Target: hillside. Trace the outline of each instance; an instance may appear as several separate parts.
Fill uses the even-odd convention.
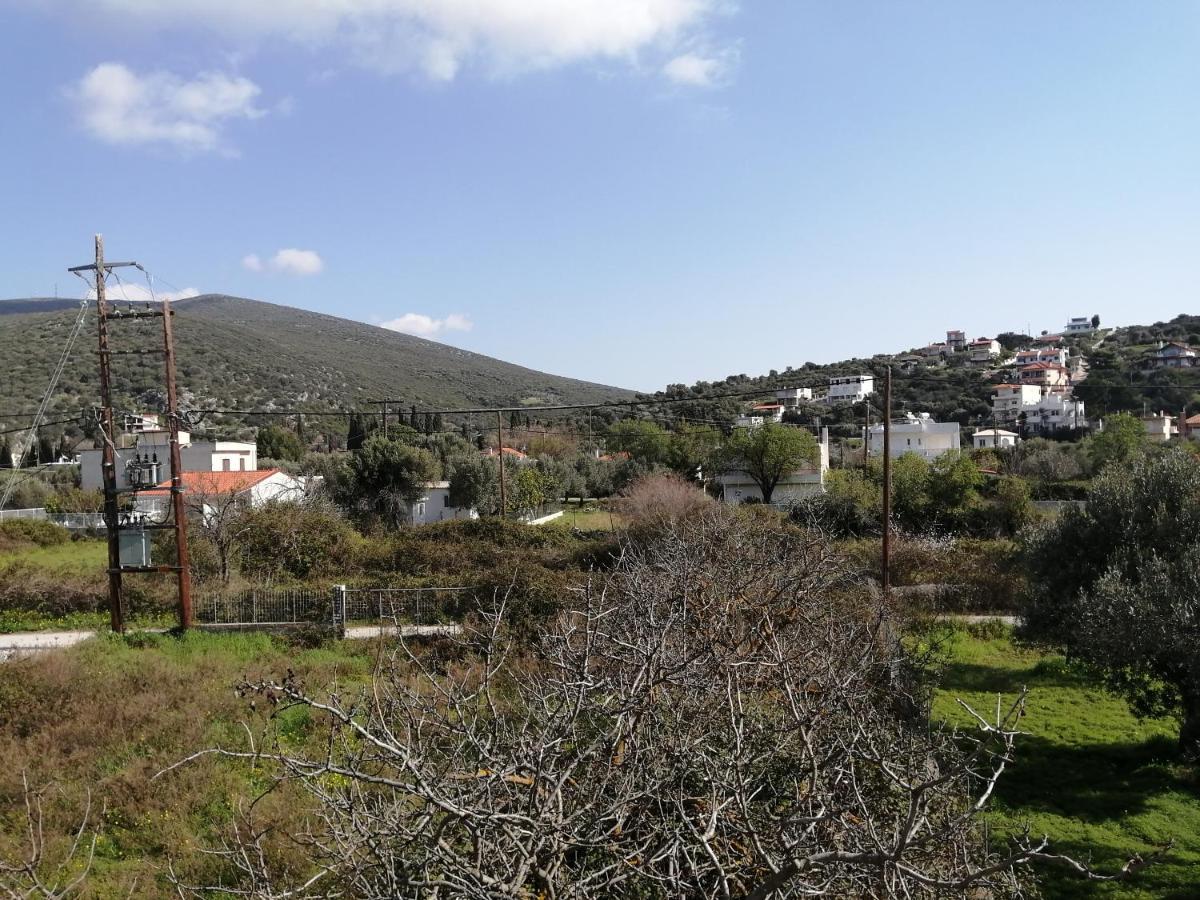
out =
[[[174,303],[180,390],[189,407],[291,408],[320,409],[351,406],[388,395],[422,407],[600,402],[633,396],[621,389],[543,373],[461,349],[353,321],[279,305],[219,295],[205,295]],[[0,358],[6,362],[0,381],[0,413],[33,408],[39,400],[77,310],[77,301],[49,300],[0,300]],[[62,379],[52,411],[71,413],[98,403],[94,313],[89,311],[88,322]],[[156,408],[161,405],[161,369],[158,357],[116,357],[114,383],[119,407]],[[114,349],[158,347],[157,320],[120,324],[113,327]],[[12,428],[22,422],[0,418],[0,425]]]

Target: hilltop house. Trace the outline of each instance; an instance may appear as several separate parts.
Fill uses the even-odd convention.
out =
[[[1149,369],[1176,368],[1190,368],[1200,365],[1197,350],[1184,343],[1175,342],[1161,343],[1154,350],[1148,351],[1143,362],[1144,368]]]
[[[813,399],[813,393],[811,388],[785,388],[774,391],[777,403],[781,404],[784,409],[792,409],[797,407],[803,402],[811,402]]]
[[[909,412],[904,419],[892,422],[890,430],[890,456],[897,458],[907,453],[914,453],[927,460],[932,460],[947,452],[960,450],[960,427],[957,422],[940,423],[933,420],[927,412],[916,416]],[[883,424],[872,425],[869,432],[868,451],[871,455],[883,454]]]
[[[1068,322],[1064,329],[1064,333],[1068,335],[1076,335],[1090,333],[1096,330],[1092,324],[1092,318],[1088,317],[1073,317]]]
[[[1046,362],[1036,362],[1021,368],[1019,374],[1021,383],[1051,389],[1059,389],[1068,387],[1070,383],[1069,373],[1065,366],[1056,363]]]
[[[946,347],[951,352],[958,352],[966,349],[967,344],[967,340],[963,331],[959,330],[948,330],[946,338]]]
[[[1015,363],[1019,368],[1043,362],[1056,364],[1064,367],[1068,364],[1069,353],[1067,349],[1062,347],[1054,347],[1050,348],[1040,348],[1021,350],[1016,354]]]
[[[978,364],[987,364],[1001,355],[1002,347],[998,341],[988,338],[979,338],[969,343],[969,361]]]
[[[118,490],[157,485],[168,473],[169,431],[158,426],[155,420],[152,426],[122,436],[122,445],[116,449],[116,477]],[[179,435],[182,470],[186,472],[254,472],[257,468],[257,449],[255,443],[230,441],[192,441],[190,433],[181,431]],[[85,449],[79,451],[81,487],[86,490],[102,489],[102,449]]]
[[[846,376],[830,377],[825,402],[830,405],[860,402],[874,393],[874,376],[865,374]]]
[[[1087,427],[1083,401],[1074,399],[1068,390],[1046,388],[1031,384],[1002,384],[995,387],[993,399],[993,419],[999,423],[1015,423],[1023,416],[1026,427],[1034,431],[1051,432],[1063,427],[1072,428]]]
[[[270,501],[298,501],[305,497],[306,482],[275,468],[258,471],[184,471],[181,476],[185,502],[189,509],[199,513],[206,521],[219,514],[232,503],[247,507],[258,507]],[[168,513],[171,494],[170,479],[160,482],[155,488],[138,492],[134,506],[135,512],[153,519],[160,519]]]
[[[1018,440],[1018,435],[1013,432],[996,428],[989,428],[976,431],[972,436],[973,445],[975,449],[992,448],[1001,448],[1014,447]]]
[[[818,458],[815,464],[802,466],[788,473],[778,482],[773,493],[771,505],[775,507],[785,507],[794,502],[824,493],[824,481],[829,468],[829,441],[828,430],[823,428],[820,433],[818,444]],[[748,473],[735,469],[730,469],[718,475],[714,483],[719,487],[722,501],[732,504],[762,501],[762,491]]]

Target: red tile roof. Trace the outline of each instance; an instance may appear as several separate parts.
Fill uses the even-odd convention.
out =
[[[521,459],[527,458],[527,454],[515,448],[505,446],[502,448],[503,453],[514,458]],[[497,455],[495,448],[490,448],[485,452],[485,456],[494,457]]]
[[[181,476],[182,485],[185,492],[219,495],[242,493],[282,470],[275,468],[263,470],[203,472],[184,472]],[[153,489],[141,493],[149,495],[158,495],[169,494],[171,483],[169,479],[162,482]]]
[[[1041,361],[1028,365],[1021,368],[1021,372],[1048,370],[1056,370],[1067,371],[1066,367],[1056,363]]]

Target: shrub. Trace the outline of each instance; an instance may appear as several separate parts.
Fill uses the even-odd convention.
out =
[[[622,490],[613,502],[613,510],[628,521],[632,530],[641,531],[661,528],[678,522],[711,507],[715,502],[693,483],[674,473],[661,473],[641,477]]]

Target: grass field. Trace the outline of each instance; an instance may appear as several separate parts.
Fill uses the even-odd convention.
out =
[[[169,858],[203,884],[219,878],[223,870],[200,850],[224,839],[242,798],[250,798],[266,783],[248,767],[209,757],[154,782],[153,775],[195,750],[216,745],[245,747],[247,739],[241,721],[257,731],[268,719],[232,690],[241,678],[280,677],[289,670],[316,690],[335,682],[347,692],[366,682],[373,665],[370,642],[339,642],[313,648],[292,646],[263,634],[190,634],[183,639],[164,635],[102,636],[70,650],[0,665],[0,815],[0,861],[15,859],[23,850],[22,773],[37,787],[46,788],[45,828],[51,843],[50,864],[59,858],[66,835],[78,825],[90,793],[91,813],[86,831],[97,838],[95,857],[84,897],[176,897],[162,876]],[[258,807],[266,821],[294,823],[305,807],[299,793],[282,789]],[[311,721],[299,710],[278,721],[284,742],[305,742]]]
[[[1093,860],[1096,869],[1117,870],[1131,853],[1146,853],[1172,839],[1176,843],[1169,858],[1121,884],[1085,883],[1056,869],[1042,870],[1046,898],[1124,898],[1175,900],[1200,897],[1200,779],[1196,769],[1181,764],[1175,755],[1176,723],[1172,720],[1138,720],[1123,700],[1099,688],[1068,667],[1061,656],[1019,648],[1007,637],[983,639],[959,631],[948,639],[950,662],[935,700],[934,715],[965,727],[970,719],[953,701],[957,696],[980,711],[994,710],[997,693],[1012,699],[1024,684],[1029,690],[1028,711],[1020,727],[1029,734],[1018,742],[1017,759],[998,786],[992,819],[999,832],[1017,830],[1027,823],[1034,835],[1049,834],[1057,850]]]
[[[615,530],[621,527],[620,517],[612,515],[605,506],[588,505],[580,509],[572,505],[566,505],[564,509],[564,515],[548,524],[555,527],[576,528],[582,531],[608,531]]]
[[[8,552],[0,551],[0,566],[16,561],[22,561],[46,570],[66,574],[88,574],[105,572],[107,561],[107,544],[101,540],[83,540],[48,546],[31,546]]]

